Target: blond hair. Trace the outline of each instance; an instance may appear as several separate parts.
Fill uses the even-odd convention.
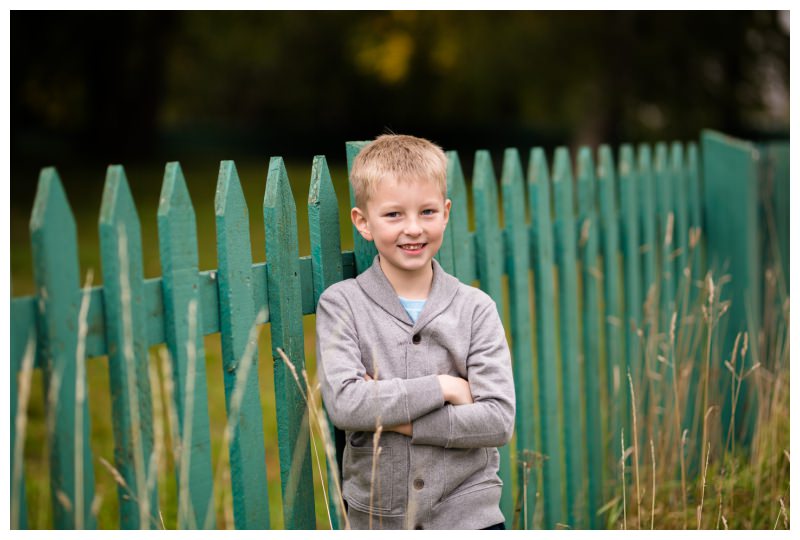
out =
[[[380,136],[364,147],[354,160],[350,176],[350,180],[355,196],[356,206],[364,210],[368,200],[381,181],[394,178],[397,182],[419,180],[432,181],[441,191],[444,198],[447,194],[447,184],[446,175],[447,159],[442,149],[437,145],[425,139],[407,135],[386,134]]]

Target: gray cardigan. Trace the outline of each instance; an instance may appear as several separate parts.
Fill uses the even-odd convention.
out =
[[[494,301],[482,291],[462,283],[442,270],[435,260],[432,287],[423,310],[416,323],[412,322],[381,269],[376,255],[373,265],[360,276],[331,285],[321,296],[316,315],[318,376],[324,403],[332,422],[347,433],[343,464],[343,495],[348,503],[348,516],[354,529],[371,528],[478,529],[504,521],[499,505],[502,483],[498,476],[499,454],[496,447],[508,444],[514,428],[515,398],[509,350],[504,331]],[[447,374],[468,379],[475,403],[455,406],[445,402],[436,375]],[[377,425],[391,426],[412,422],[413,437],[383,430],[376,459],[372,439]],[[365,381],[366,372],[376,380]]]

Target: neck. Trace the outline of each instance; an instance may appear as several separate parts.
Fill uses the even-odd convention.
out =
[[[381,268],[397,295],[401,296],[408,299],[426,299],[431,289],[433,276],[433,268],[432,263],[423,267],[418,270],[409,272],[399,271],[395,268],[387,268],[379,258]]]

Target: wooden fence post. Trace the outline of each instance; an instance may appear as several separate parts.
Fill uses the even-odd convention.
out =
[[[554,529],[558,523],[563,523],[562,476],[563,443],[560,435],[563,424],[561,420],[559,401],[559,383],[557,369],[556,336],[555,319],[548,315],[555,304],[553,268],[554,260],[549,175],[545,154],[541,148],[535,148],[531,151],[528,173],[528,192],[531,215],[531,249],[532,265],[535,270],[535,287],[538,359],[537,357],[541,447],[544,455],[542,489],[544,506],[543,528]]]
[[[154,440],[152,402],[148,367],[149,357],[146,330],[146,317],[143,293],[142,247],[139,220],[122,166],[109,166],[107,173],[100,214],[99,227],[104,287],[103,292],[113,418],[115,449],[115,465],[128,486],[118,485],[120,527],[124,529],[143,529],[158,528],[160,524],[157,489],[157,465],[153,453]]]
[[[600,314],[599,305],[602,275],[599,264],[599,221],[596,208],[595,168],[590,148],[585,147],[580,149],[578,159],[578,197],[580,232],[579,246],[582,266],[583,300],[583,353],[587,464],[587,489],[588,493],[587,516],[588,528],[599,529],[602,523],[597,513],[603,503],[603,479],[605,448],[602,435],[601,378],[600,360],[602,353],[600,342]]]
[[[586,471],[585,460],[586,445],[583,440],[584,431],[581,398],[580,334],[578,312],[577,273],[575,217],[572,170],[569,153],[566,147],[558,147],[555,152],[553,171],[553,189],[556,219],[554,224],[555,250],[558,272],[559,322],[561,342],[560,348],[564,429],[565,469],[566,473],[565,494],[567,508],[566,523],[570,528],[583,528]]]
[[[38,323],[41,350],[44,360],[48,442],[50,449],[50,492],[53,509],[53,527],[57,529],[73,529],[94,528],[96,524],[91,509],[94,493],[94,473],[91,447],[89,443],[90,423],[88,400],[79,396],[81,388],[85,389],[85,375],[78,372],[76,358],[78,347],[78,315],[81,298],[80,294],[77,238],[75,221],[56,169],[46,168],[41,172],[30,223],[34,277],[39,298]]]
[[[343,270],[340,237],[340,226],[338,210],[338,202],[325,157],[318,154],[313,161],[308,200],[308,212],[315,307],[326,288],[343,279]],[[341,529],[345,525],[346,519],[344,512],[342,493],[341,463],[344,445],[342,444],[342,455],[333,455],[334,461],[327,459],[328,477],[328,505],[332,529]],[[328,435],[330,444],[334,445],[337,437],[344,438],[344,432],[335,428],[323,406],[323,412],[329,431]],[[320,371],[319,356],[317,356],[317,371]]]
[[[223,375],[226,401],[227,425],[234,520],[237,529],[270,529],[266,465],[265,460],[263,423],[259,389],[257,335],[255,343],[251,343],[256,317],[252,286],[252,262],[249,215],[234,161],[221,161],[215,198],[215,214],[217,237],[219,304],[221,341],[223,358]]]
[[[536,403],[534,395],[532,337],[529,272],[530,256],[524,180],[520,158],[517,149],[510,148],[505,150],[502,178],[502,197],[505,228],[505,270],[508,276],[510,312],[510,327],[516,401],[516,428],[517,498],[520,502],[514,506],[520,506],[520,530],[532,529],[536,504],[537,480],[537,464],[535,460],[536,439],[535,434]]]
[[[475,165],[473,173],[473,196],[476,220],[476,253],[480,288],[495,300],[499,315],[504,318],[505,311],[502,282],[504,266],[503,239],[499,225],[497,183],[489,153],[485,150],[478,150],[475,156]],[[500,460],[499,476],[507,487],[512,486],[510,448],[508,444],[499,448]],[[508,488],[502,491],[500,508],[506,519],[506,527],[511,529],[513,522],[514,508],[512,490]]]
[[[166,165],[158,212],[159,242],[163,277],[162,286],[164,304],[165,336],[171,360],[175,405],[178,412],[180,456],[176,473],[178,485],[178,528],[214,528],[213,487],[202,318],[200,304],[196,223],[194,211],[180,165],[176,161]]]
[[[264,215],[268,289],[274,368],[279,447],[285,529],[314,529],[316,521],[315,517],[310,448],[310,426],[306,398],[307,389],[302,375],[305,369],[305,360],[302,315],[302,303],[295,203],[282,158],[272,157],[270,161],[264,201]],[[277,351],[282,348],[290,363],[286,364]]]

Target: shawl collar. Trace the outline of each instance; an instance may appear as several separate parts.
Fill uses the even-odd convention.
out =
[[[402,306],[397,294],[381,269],[379,261],[379,255],[376,255],[371,266],[355,279],[363,291],[377,304],[389,314],[413,329],[421,328],[450,305],[458,289],[460,282],[454,277],[446,273],[435,259],[432,259],[433,271],[433,278],[431,288],[424,307],[416,323],[413,324],[408,314]]]

